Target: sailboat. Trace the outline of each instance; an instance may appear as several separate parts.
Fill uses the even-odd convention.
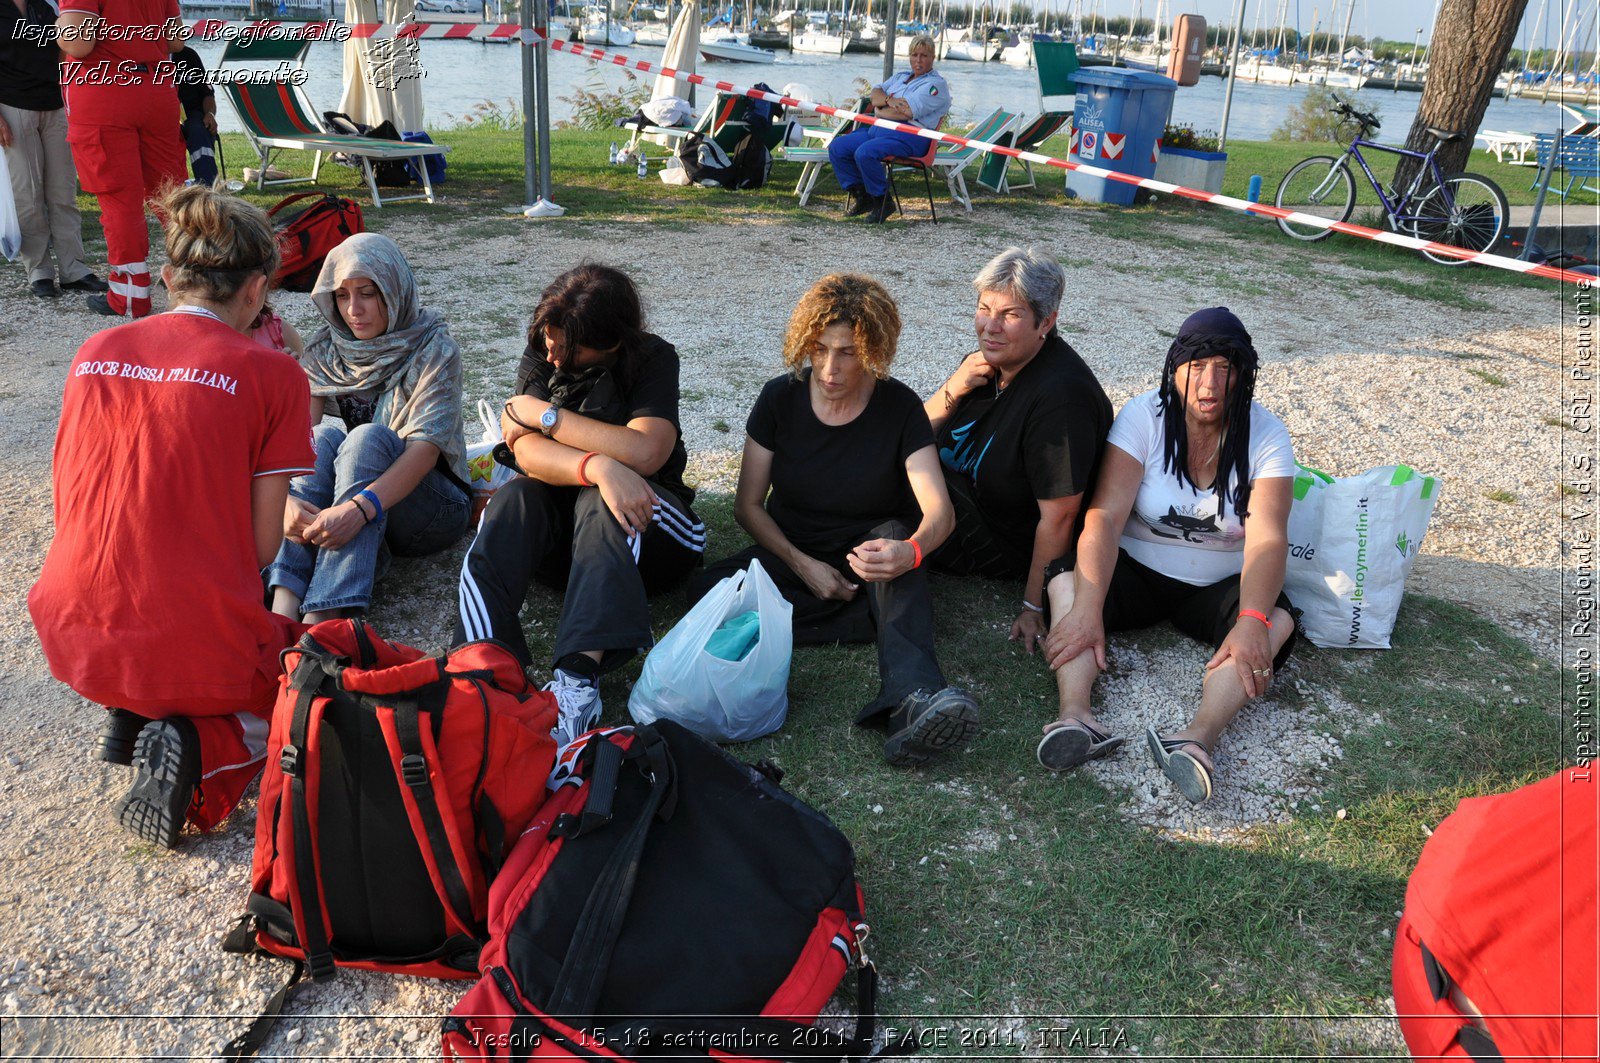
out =
[[[636,33],[623,22],[611,14],[608,3],[598,7],[590,7],[580,27],[580,36],[584,43],[602,47],[625,47],[635,44]]]

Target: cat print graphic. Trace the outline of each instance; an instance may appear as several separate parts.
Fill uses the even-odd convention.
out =
[[[1166,538],[1181,538],[1187,542],[1199,544],[1209,540],[1198,536],[1205,535],[1216,536],[1221,532],[1214,513],[1203,517],[1178,513],[1176,506],[1169,506],[1168,512],[1154,523],[1146,522],[1153,533]]]

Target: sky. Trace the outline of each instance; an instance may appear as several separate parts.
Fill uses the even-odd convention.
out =
[[[1350,30],[1353,35],[1412,41],[1420,27],[1426,44],[1434,10],[1434,0],[1354,0],[1356,7]],[[1550,4],[1539,33],[1553,49],[1569,0],[1529,0],[1523,24],[1513,45],[1521,49],[1525,32],[1531,35],[1542,3]],[[1319,37],[1329,31],[1330,13],[1334,0],[1288,0],[1287,24],[1309,34],[1315,21],[1320,21]],[[1185,13],[1197,13],[1205,17],[1209,25],[1232,24],[1237,0],[1165,0],[1172,17]],[[1246,0],[1244,24],[1247,30],[1256,25],[1258,13],[1263,30],[1276,24],[1280,0]],[[1576,0],[1574,19],[1580,23],[1577,33],[1593,32],[1596,0]],[[1111,15],[1131,15],[1135,0],[1092,0],[1095,10]],[[1336,34],[1343,25],[1350,0],[1338,0]],[[1153,17],[1157,0],[1141,0],[1141,17]],[[1077,0],[1085,13],[1089,12],[1091,0]],[[1074,0],[1052,0],[1056,4],[1070,5]]]

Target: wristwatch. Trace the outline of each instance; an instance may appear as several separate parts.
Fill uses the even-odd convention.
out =
[[[551,404],[539,418],[539,429],[546,438],[552,437],[558,423],[560,413],[560,409]]]

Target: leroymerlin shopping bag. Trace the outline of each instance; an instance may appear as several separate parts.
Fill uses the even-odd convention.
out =
[[[466,461],[472,496],[472,518],[474,526],[495,492],[517,475],[516,471],[496,461],[493,452],[503,438],[499,420],[490,404],[480,399],[477,406],[483,433],[478,441],[468,444],[466,451]]]
[[[792,609],[758,561],[752,560],[746,569],[722,580],[695,605],[649,654],[629,700],[629,712],[640,725],[668,718],[706,739],[721,742],[753,740],[781,728],[787,713],[787,688],[792,650]],[[753,649],[729,660],[707,647],[724,623],[754,610],[759,628]]]
[[[1335,479],[1315,469],[1298,467],[1288,525],[1289,551],[1284,589],[1297,609],[1302,610],[1301,627],[1313,644],[1326,648],[1389,648],[1405,582],[1424,537],[1438,494],[1438,480],[1403,465],[1382,466],[1349,478]]]

